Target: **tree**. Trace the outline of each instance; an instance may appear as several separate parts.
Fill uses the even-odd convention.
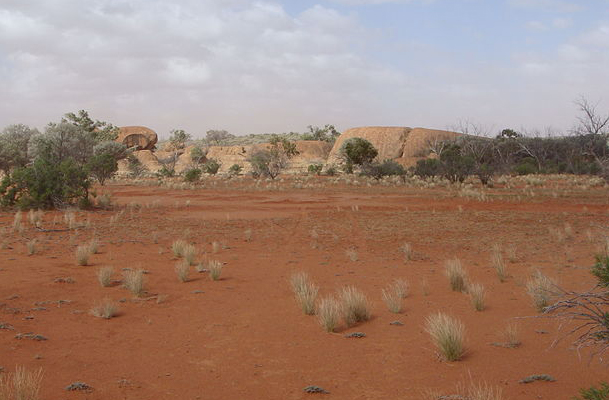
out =
[[[65,122],[59,123],[51,123],[45,128],[45,132],[40,135],[33,136],[30,141],[30,145],[28,150],[30,159],[36,159],[39,155],[43,154],[51,159],[58,164],[67,159],[72,159],[81,165],[86,164],[87,160],[92,156],[94,147],[96,143],[95,139],[85,130],[77,125]]]
[[[322,128],[310,125],[306,128],[310,131],[303,135],[303,140],[311,140],[324,141],[332,143],[340,136],[340,132],[337,131],[333,125],[327,124]]]
[[[93,121],[86,110],[80,110],[76,113],[68,113],[62,118],[62,122],[69,123],[79,127],[85,131],[91,134],[95,141],[99,142],[104,141],[112,141],[117,139],[119,132],[119,128],[109,123],[97,120]]]
[[[131,153],[124,144],[113,141],[104,141],[94,146],[93,151],[93,155],[109,154],[117,161],[125,158]]]
[[[599,115],[597,108],[598,104],[591,104],[585,97],[581,96],[575,103],[581,114],[577,117],[578,123],[573,132],[580,135],[590,134],[599,135],[605,135],[609,134],[609,114],[605,115]]]
[[[228,131],[224,130],[208,130],[206,133],[206,141],[211,144],[219,145],[223,142],[229,139],[234,138],[234,135],[230,134]]]
[[[177,150],[183,149],[185,146],[187,141],[191,139],[191,135],[187,133],[183,130],[177,130],[173,129],[170,133],[169,141],[174,149]]]
[[[195,164],[197,165],[202,163],[206,156],[207,152],[207,151],[202,148],[198,146],[192,149],[190,153],[191,161]]]
[[[452,143],[443,153],[440,159],[442,166],[442,172],[445,178],[453,183],[458,182],[462,182],[470,175],[474,172],[475,164],[474,160],[469,156],[462,155],[460,145]]]
[[[274,180],[287,165],[289,159],[299,153],[296,149],[296,144],[284,138],[281,138],[275,135],[271,140],[269,149],[257,151],[250,156],[248,160],[251,163],[254,175],[265,176]]]
[[[12,169],[26,166],[29,161],[28,152],[28,145],[32,137],[39,134],[38,130],[29,128],[28,126],[21,124],[11,125],[4,128],[0,134],[0,168],[5,174],[9,174]]]
[[[427,159],[418,160],[413,170],[414,174],[422,178],[427,178],[431,177],[440,176],[442,167],[440,160],[431,158]]]
[[[346,171],[352,171],[353,166],[360,166],[366,163],[371,163],[378,154],[378,152],[368,140],[357,137],[347,139],[340,150],[340,154],[346,165]]]
[[[91,157],[87,163],[85,167],[89,175],[98,180],[99,183],[103,186],[106,180],[111,178],[115,174],[118,169],[118,164],[116,159],[113,154],[107,153],[100,153]]]

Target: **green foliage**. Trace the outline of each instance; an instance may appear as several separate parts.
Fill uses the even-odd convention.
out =
[[[331,143],[335,142],[338,137],[340,136],[340,132],[337,131],[333,125],[327,124],[322,128],[310,125],[306,128],[310,131],[302,135],[302,140],[310,140],[325,141]]]
[[[108,141],[112,141],[117,139],[119,132],[119,128],[109,123],[100,121],[93,121],[86,110],[80,110],[76,113],[67,113],[62,120],[62,123],[69,123],[76,126],[89,133],[92,138],[97,142]]]
[[[63,160],[58,164],[50,157],[39,156],[31,166],[16,169],[12,174],[5,177],[0,186],[0,203],[4,206],[17,206],[23,209],[34,208],[57,208],[76,203],[88,197],[88,190],[91,185],[86,171],[82,168],[72,159]]]
[[[159,175],[163,177],[174,177],[175,175],[175,170],[164,165],[157,173]]]
[[[207,160],[203,166],[203,168],[204,172],[211,175],[215,175],[219,170],[221,166],[221,163],[217,160],[212,158],[212,159]]]
[[[340,153],[346,165],[351,167],[356,165],[360,166],[366,163],[371,163],[378,154],[378,152],[368,140],[362,138],[357,137],[349,139],[345,142],[340,150]]]
[[[170,133],[169,141],[174,149],[178,150],[184,148],[187,141],[191,139],[191,135],[187,133],[183,130],[172,130]]]
[[[200,164],[205,158],[206,157],[206,153],[201,147],[197,146],[192,149],[190,153],[191,161],[196,164]]]
[[[406,174],[406,171],[402,165],[393,160],[388,159],[380,163],[378,162],[373,162],[362,165],[362,175],[370,176],[378,180],[386,176],[402,176]]]
[[[335,166],[334,165],[330,165],[326,167],[325,174],[328,176],[335,176],[338,172]]]
[[[231,139],[236,137],[225,130],[210,130],[206,132],[206,137],[205,139],[207,143],[215,145],[220,145]]]
[[[98,180],[99,183],[103,186],[106,180],[110,178],[115,174],[118,169],[118,164],[116,159],[114,155],[109,153],[103,153],[94,155],[90,158],[85,167],[86,170],[89,175]]]
[[[508,139],[516,139],[522,137],[522,135],[514,130],[512,129],[505,129],[501,131],[501,132],[497,137],[497,138]]]
[[[609,289],[609,254],[602,254],[595,257],[596,262],[592,268],[592,272],[598,279],[600,287],[601,286]]]
[[[525,159],[514,167],[514,172],[519,175],[525,175],[534,174],[538,172],[537,167],[529,159]]]
[[[447,179],[451,182],[462,182],[470,175],[474,172],[475,162],[473,158],[469,156],[465,156],[461,154],[461,147],[456,144],[450,144],[441,154],[440,159],[442,166],[442,173],[446,179]]]
[[[573,400],[609,400],[609,384],[606,382],[601,382],[600,386],[601,387],[597,389],[596,387],[592,386],[588,389],[580,389],[580,396],[573,397]]]
[[[228,170],[229,175],[234,176],[236,176],[240,174],[242,170],[242,166],[238,164],[233,164]]]
[[[442,167],[440,160],[436,159],[423,159],[417,161],[416,165],[413,170],[414,174],[422,178],[434,177],[440,175]]]
[[[321,175],[323,168],[323,164],[310,164],[307,169],[309,174],[316,175]]]
[[[58,163],[68,159],[72,159],[83,166],[93,154],[94,147],[97,143],[94,137],[88,132],[79,126],[65,122],[60,123],[50,123],[45,129],[44,134],[33,136],[30,141],[30,156],[34,159],[42,155],[47,158],[51,159]]]
[[[124,144],[113,141],[104,141],[94,146],[93,151],[93,155],[106,154],[110,154],[116,161],[126,158],[130,152]]]
[[[7,175],[12,169],[26,166],[29,161],[28,154],[28,145],[31,137],[40,134],[36,129],[32,129],[25,125],[22,124],[10,125],[4,128],[0,134],[0,169]]]
[[[130,176],[134,178],[140,177],[147,169],[139,160],[135,155],[131,154],[127,156],[128,168]]]
[[[274,136],[271,140],[271,147],[267,150],[260,150],[252,154],[248,159],[252,166],[252,172],[254,176],[263,176],[275,179],[279,174],[287,165],[289,159],[299,153],[296,149],[296,144],[282,137]]]
[[[202,174],[202,170],[198,168],[194,168],[187,170],[184,174],[184,181],[189,182],[194,182],[199,180]]]

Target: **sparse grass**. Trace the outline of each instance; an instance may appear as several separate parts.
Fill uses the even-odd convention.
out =
[[[76,252],[76,260],[78,265],[80,266],[84,266],[88,265],[89,259],[91,253],[89,245],[82,245],[77,247]]]
[[[459,390],[461,398],[469,400],[503,400],[503,395],[502,388],[489,385],[485,383],[475,383],[471,382],[466,388],[462,388]]]
[[[215,241],[213,242],[212,243],[212,253],[215,254],[219,252],[221,248],[221,246],[219,242]]]
[[[394,313],[398,313],[402,312],[403,308],[403,298],[400,289],[396,284],[393,284],[382,290],[382,298],[390,312]]]
[[[249,228],[244,231],[244,239],[246,242],[250,242],[252,239],[253,233],[251,228]]]
[[[118,311],[118,305],[113,301],[107,298],[105,298],[94,305],[90,310],[91,314],[95,316],[100,318],[109,319],[117,315]]]
[[[491,254],[491,265],[495,270],[500,281],[501,282],[505,282],[507,275],[507,271],[505,263],[502,254],[501,249],[499,245],[494,245]]]
[[[220,279],[223,267],[223,263],[217,260],[211,260],[208,265],[210,279],[214,281],[216,281]]]
[[[518,259],[516,246],[512,244],[513,245],[508,246],[507,251],[507,257],[510,263],[514,263],[517,262]]]
[[[422,293],[424,296],[428,296],[430,294],[430,290],[429,283],[427,279],[422,279],[421,282],[421,289]]]
[[[32,226],[37,227],[39,226],[42,220],[43,215],[44,217],[44,213],[43,211],[39,209],[40,210],[35,211],[31,209],[28,214],[28,221]]]
[[[17,211],[14,216],[13,223],[12,227],[14,232],[18,232],[22,230],[22,213],[21,211]]]
[[[144,281],[144,270],[129,270],[124,272],[123,282],[123,286],[127,289],[134,295],[138,297],[144,293],[145,282]]]
[[[463,324],[458,320],[440,312],[429,316],[426,320],[426,330],[431,336],[434,343],[444,358],[448,361],[455,361],[459,360],[463,357],[465,350],[464,344],[465,338],[465,330]]]
[[[410,243],[403,243],[401,247],[400,246],[400,251],[403,253],[405,262],[406,261],[409,261],[413,259],[413,254],[412,247]]]
[[[515,348],[520,346],[521,342],[519,338],[519,332],[518,325],[514,323],[509,323],[506,327],[502,333],[506,347]]]
[[[485,287],[481,284],[470,284],[468,288],[468,293],[469,291],[470,298],[472,305],[476,311],[483,311],[485,308]]]
[[[546,276],[540,271],[536,271],[531,279],[526,283],[527,290],[533,301],[534,305],[539,312],[542,312],[550,303],[556,292],[556,284],[554,280]]]
[[[100,244],[98,239],[94,238],[89,242],[89,249],[91,254],[98,254],[99,250],[99,246]]]
[[[196,264],[196,260],[195,260],[197,252],[195,246],[189,244],[184,247],[183,252],[183,256],[185,261],[191,266]]]
[[[114,268],[110,266],[106,266],[99,269],[98,269],[97,273],[97,277],[99,282],[102,287],[107,287],[111,286],[112,282],[112,276],[114,273]]]
[[[358,255],[357,251],[353,248],[350,248],[345,251],[346,256],[353,262],[359,261],[358,260]]]
[[[0,400],[40,400],[40,390],[43,373],[41,368],[32,372],[28,372],[22,367],[17,367],[14,373],[0,373]]]
[[[28,255],[33,255],[37,253],[37,243],[36,239],[31,239],[33,240],[28,241],[26,245]]]
[[[75,212],[69,211],[64,214],[64,222],[68,227],[70,229],[74,229],[77,225],[76,217],[74,213]]]
[[[393,285],[397,294],[398,294],[400,298],[405,298],[408,296],[409,292],[409,284],[407,280],[403,279],[395,279]]]
[[[290,281],[295,297],[301,308],[304,314],[309,315],[315,314],[315,303],[319,289],[318,286],[311,282],[308,276],[305,272],[300,272],[292,274]]]
[[[181,282],[186,282],[189,280],[190,264],[186,259],[180,261],[176,264],[175,269],[178,279]]]
[[[342,316],[347,327],[352,326],[354,323],[367,321],[370,317],[369,303],[365,295],[358,289],[352,286],[342,288],[339,294]]]
[[[453,259],[447,261],[445,267],[445,273],[449,280],[450,286],[453,291],[462,292],[467,292],[467,275],[461,264],[460,259]]]
[[[177,240],[172,243],[171,249],[175,257],[180,258],[184,256],[184,252],[185,248],[189,245],[183,240]]]
[[[340,307],[339,302],[332,296],[324,298],[319,302],[317,309],[317,315],[319,322],[326,332],[333,332],[338,325],[340,318]]]

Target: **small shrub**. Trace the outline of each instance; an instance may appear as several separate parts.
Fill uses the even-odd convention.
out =
[[[550,303],[555,294],[555,281],[545,275],[537,270],[532,279],[527,282],[527,291],[531,297],[535,306],[539,312],[542,312]]]
[[[183,255],[184,260],[190,265],[195,265],[196,263],[195,259],[196,257],[197,252],[195,246],[190,244],[185,246],[182,253]]]
[[[43,374],[41,369],[36,370],[33,372],[27,372],[23,367],[17,367],[14,373],[4,373],[0,374],[0,400],[40,400],[40,390]]]
[[[107,287],[111,286],[112,282],[112,276],[114,273],[114,269],[109,266],[108,266],[100,268],[97,272],[97,277],[99,282],[102,287]]]
[[[309,174],[316,175],[321,175],[322,170],[323,168],[323,164],[310,164],[307,169]]]
[[[398,313],[402,312],[403,308],[403,298],[398,287],[394,284],[382,290],[382,298],[390,312],[394,313]]]
[[[221,166],[221,163],[217,160],[213,159],[209,159],[203,166],[203,168],[204,172],[211,175],[216,175],[219,170]]]
[[[195,182],[199,180],[201,176],[202,172],[202,170],[198,168],[191,168],[184,173],[184,181],[189,182]]]
[[[295,297],[305,315],[313,315],[315,312],[315,301],[319,290],[318,286],[311,282],[310,281],[307,274],[303,272],[293,274],[290,280]]]
[[[36,239],[31,239],[33,240],[28,241],[26,245],[28,255],[32,255],[36,254],[37,250],[37,248],[36,243],[37,245]]]
[[[341,305],[341,310],[345,324],[349,327],[358,322],[362,322],[367,321],[370,317],[369,305],[366,296],[361,291],[354,287],[350,286],[342,289],[339,294],[339,297]]]
[[[109,194],[102,194],[96,197],[96,202],[98,207],[103,209],[106,210],[111,208],[113,204],[112,196]]]
[[[210,279],[214,281],[216,281],[220,279],[223,266],[222,262],[215,260],[211,260],[213,261],[210,261],[208,266]]]
[[[346,256],[353,262],[359,261],[358,260],[358,255],[357,251],[353,248],[350,248],[345,251]]]
[[[405,261],[409,261],[413,259],[413,254],[412,247],[410,243],[403,243],[400,249],[404,256]]]
[[[518,325],[514,323],[510,323],[512,324],[508,324],[503,332],[503,336],[506,346],[511,348],[515,348],[520,346],[521,342],[519,338],[519,332]]]
[[[393,284],[393,288],[394,287],[396,292],[399,296],[401,298],[405,298],[408,296],[409,290],[409,284],[407,280],[403,279],[396,279]]]
[[[496,244],[493,248],[491,255],[491,263],[492,267],[496,270],[498,278],[499,278],[500,282],[505,282],[507,275],[507,271],[505,263],[501,252],[501,248]]]
[[[426,330],[430,335],[434,343],[444,358],[448,361],[456,361],[462,358],[465,350],[464,345],[464,340],[465,330],[463,325],[459,320],[442,313],[437,313],[426,318]]]
[[[234,176],[239,176],[242,170],[244,168],[238,164],[233,164],[228,170],[229,175]]]
[[[472,284],[468,286],[468,291],[470,296],[471,302],[473,306],[476,311],[483,311],[485,308],[485,287],[481,284]]]
[[[77,247],[76,252],[76,260],[78,265],[80,266],[84,266],[88,265],[89,258],[91,254],[90,247],[87,245],[82,245]]]
[[[97,303],[93,306],[91,310],[91,314],[95,316],[100,318],[109,319],[117,315],[118,311],[118,305],[110,299],[106,298],[101,301]]]
[[[14,216],[13,223],[12,227],[14,232],[18,232],[21,231],[22,227],[22,215],[21,211],[17,211]]]
[[[99,251],[99,241],[95,238],[91,240],[89,244],[89,249],[91,254],[97,254]]]
[[[123,284],[125,288],[129,290],[132,294],[138,297],[143,295],[145,286],[144,279],[144,270],[127,270],[124,274]]]
[[[338,325],[340,317],[340,306],[337,300],[333,296],[329,296],[331,297],[323,298],[319,303],[317,309],[317,313],[318,319],[321,325],[325,331],[330,333],[334,331]]]
[[[212,244],[212,253],[218,253],[220,250],[221,246],[219,242],[214,241]]]
[[[593,386],[587,389],[580,389],[580,397],[573,397],[573,400],[609,400],[609,384],[606,382],[600,382],[600,389]]]
[[[249,228],[244,231],[244,239],[246,242],[250,242],[252,239],[252,230],[253,229]]]
[[[609,254],[600,254],[595,256],[595,263],[592,268],[592,272],[598,279],[600,287],[601,286],[609,289]]]
[[[189,279],[190,265],[188,261],[186,260],[182,260],[176,264],[175,268],[178,279],[181,282],[187,282]]]
[[[185,241],[181,240],[177,240],[172,243],[172,247],[171,248],[173,253],[175,257],[180,258],[184,256],[184,251],[185,249],[188,245]]]
[[[451,288],[453,291],[462,292],[466,292],[467,288],[467,276],[465,271],[463,268],[459,259],[454,259],[446,261],[445,272],[447,277],[448,277]]]

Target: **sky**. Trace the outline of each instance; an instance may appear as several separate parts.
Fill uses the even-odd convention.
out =
[[[467,120],[494,134],[504,128],[535,130],[549,127],[566,132],[574,125],[578,109],[574,103],[581,95],[598,106],[599,112],[609,113],[609,0],[250,0],[0,0],[0,127],[19,122],[41,128],[68,112],[86,109],[93,118],[119,125],[145,125],[166,138],[171,129],[183,129],[199,138],[209,129],[224,129],[234,134],[305,131],[308,125],[334,124],[339,130],[360,126],[402,126],[450,129]]]

